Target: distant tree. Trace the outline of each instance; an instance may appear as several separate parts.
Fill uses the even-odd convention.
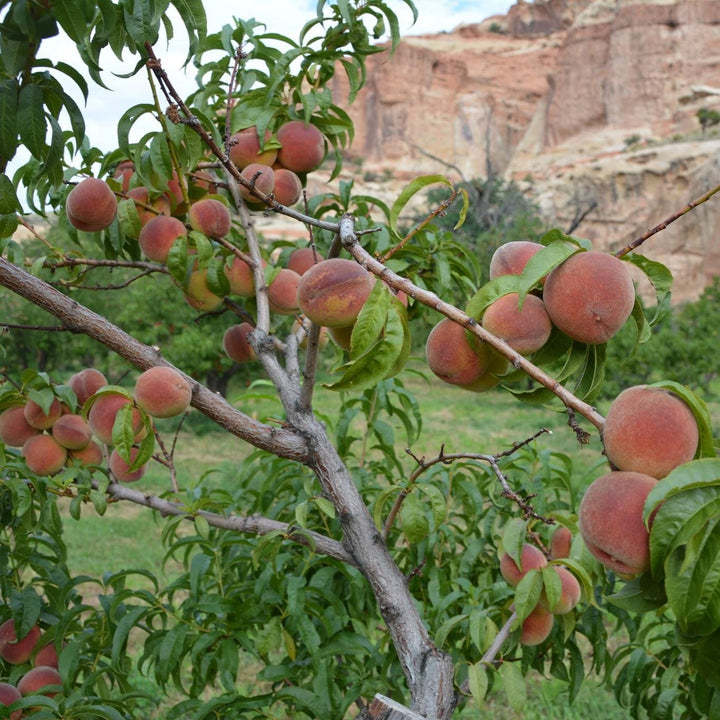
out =
[[[697,111],[696,115],[701,126],[703,134],[704,135],[707,129],[712,126],[716,125],[720,123],[720,112],[706,107],[703,107]]]

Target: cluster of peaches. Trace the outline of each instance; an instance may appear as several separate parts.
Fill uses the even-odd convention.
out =
[[[77,412],[54,396],[47,411],[31,398],[5,409],[0,415],[0,442],[10,447],[20,448],[28,468],[37,475],[50,476],[57,474],[65,467],[78,463],[84,466],[102,466],[105,458],[104,446],[113,446],[113,430],[119,412],[128,405],[131,409],[132,430],[136,433],[136,440],[140,441],[148,431],[147,417],[158,418],[174,417],[184,412],[189,407],[192,391],[190,383],[178,371],[166,366],[156,366],[145,371],[137,378],[132,395],[117,387],[109,385],[103,373],[91,367],[73,375],[67,383],[77,398]],[[145,472],[146,464],[134,469],[132,462],[137,455],[138,447],[132,447],[129,464],[114,448],[108,453],[107,466],[116,480],[127,482],[138,480]]]
[[[574,340],[588,344],[603,344],[620,330],[632,312],[635,300],[635,289],[627,264],[614,256],[597,251],[585,251],[573,254],[544,278],[541,294],[528,294],[520,307],[519,293],[513,292],[503,295],[488,305],[478,320],[487,331],[500,338],[521,355],[529,355],[541,349],[549,339],[553,326]],[[501,375],[508,370],[509,362],[477,339],[468,339],[464,327],[448,319],[442,319],[430,332],[426,345],[426,354],[429,367],[442,380],[472,391],[483,392],[501,383]],[[492,257],[489,270],[491,280],[507,275],[521,275],[531,257],[544,248],[542,244],[529,241],[513,241],[500,246]]]
[[[538,602],[521,624],[520,643],[527,646],[533,646],[542,643],[549,635],[552,630],[556,615],[564,615],[572,611],[580,601],[581,591],[579,582],[566,566],[558,564],[550,566],[550,571],[556,573],[559,580],[560,594],[551,602],[544,588]],[[501,556],[500,565],[501,574],[508,584],[515,588],[530,570],[541,571],[548,566],[548,560],[543,552],[536,547],[526,543],[522,548],[519,559],[519,564],[506,552]],[[560,525],[551,538],[550,554],[553,561],[569,557],[572,540],[572,532],[566,527]]]
[[[612,402],[607,415],[603,435],[605,453],[613,469],[594,480],[585,491],[578,510],[578,529],[587,550],[607,568],[623,579],[630,579],[647,571],[650,565],[649,534],[643,516],[645,502],[654,485],[674,469],[692,460],[697,452],[699,433],[697,422],[691,409],[679,396],[659,387],[640,385],[623,390]],[[555,605],[550,607],[544,590],[537,605],[522,623],[520,641],[523,645],[535,645],[544,641],[552,631],[554,616],[570,612],[581,599],[579,582],[565,566],[552,566],[560,577],[561,593]],[[505,580],[514,588],[530,570],[540,571],[548,565],[548,560],[538,548],[525,543],[518,564],[505,552],[501,558],[500,569]],[[551,559],[569,557],[572,535],[568,528],[560,526],[551,539]]]
[[[232,228],[232,218],[226,203],[216,194],[217,186],[212,175],[204,170],[198,170],[189,177],[189,196],[196,198],[187,205],[176,174],[169,180],[167,192],[153,198],[145,186],[132,187],[135,175],[133,162],[126,161],[117,166],[115,176],[122,184],[123,196],[134,200],[140,223],[138,242],[141,250],[148,259],[165,264],[173,245],[192,229],[211,239],[224,239]],[[320,165],[326,155],[326,139],[316,126],[293,119],[280,126],[274,136],[269,131],[265,132],[262,146],[255,126],[243,129],[230,137],[228,144],[228,156],[240,171],[241,176],[257,190],[272,197],[280,204],[291,207],[301,198],[305,175]],[[78,183],[67,196],[65,207],[67,218],[75,228],[85,231],[97,231],[109,228],[117,214],[117,197],[107,182],[96,178],[86,178]],[[213,311],[224,300],[209,289],[206,269],[194,267],[181,287],[190,306],[202,311]],[[239,191],[251,208],[266,207],[248,187],[240,184]],[[231,277],[230,293],[237,294],[234,282]],[[229,276],[242,271],[228,267]],[[243,287],[244,279],[236,281]]]
[[[56,647],[53,641],[44,636],[38,625],[33,625],[27,634],[19,639],[16,633],[15,623],[11,618],[0,624],[0,658],[12,665],[31,665],[14,685],[8,682],[0,682],[0,705],[7,707],[12,705],[24,696],[40,694],[52,697],[56,692],[58,686],[62,686],[62,678],[58,671],[58,656]],[[10,720],[19,720],[23,714],[23,710],[19,709],[9,714]]]

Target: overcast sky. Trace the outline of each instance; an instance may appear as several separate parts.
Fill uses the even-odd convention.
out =
[[[113,92],[107,92],[90,81],[90,96],[85,108],[86,130],[91,142],[106,151],[115,147],[117,120],[127,108],[140,102],[152,102],[145,74],[141,73],[131,79],[121,79],[113,76],[110,71],[127,72],[135,65],[136,57],[127,54],[124,64],[117,62],[110,50],[106,49],[101,57],[104,81]],[[451,30],[463,23],[478,22],[491,15],[507,12],[514,0],[414,0],[419,13],[418,21],[412,26],[412,15],[406,4],[398,0],[389,0],[388,5],[397,13],[400,23],[401,35],[414,35]],[[316,0],[266,0],[258,3],[206,0],[205,5],[208,16],[208,32],[216,32],[232,19],[232,15],[250,17],[266,24],[267,30],[296,38],[304,23],[315,16]],[[180,70],[186,51],[186,34],[179,18],[175,28],[176,39],[167,47],[164,42],[157,46],[156,51],[182,94],[188,94],[193,88],[193,68]],[[83,70],[74,47],[67,38],[49,39],[44,43],[40,55],[54,60],[62,59]],[[70,81],[64,82],[65,90],[70,92],[82,108],[83,100]],[[148,129],[139,123],[136,127],[138,134]],[[20,153],[14,163],[21,161]]]

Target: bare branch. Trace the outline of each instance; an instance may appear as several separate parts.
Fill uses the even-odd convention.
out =
[[[621,249],[614,253],[616,257],[621,257],[634,250],[641,245],[648,239],[659,232],[667,228],[669,225],[695,208],[704,203],[714,195],[720,191],[720,184],[713,188],[698,198],[690,202],[683,208],[670,216],[654,227],[650,229]]]
[[[321,534],[257,515],[250,516],[222,515],[202,510],[190,512],[181,504],[147,494],[116,482],[111,482],[107,489],[107,494],[114,499],[127,501],[153,509],[165,516],[181,516],[192,521],[196,515],[204,517],[210,526],[245,533],[261,535],[280,530],[289,540],[309,547],[315,552],[332,557],[354,566],[356,562],[340,543]],[[93,485],[97,490],[98,484],[93,480]]]

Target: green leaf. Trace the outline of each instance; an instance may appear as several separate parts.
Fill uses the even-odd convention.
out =
[[[645,573],[624,583],[620,589],[606,598],[610,602],[619,607],[635,613],[645,613],[658,609],[667,603],[667,597],[662,583],[654,582],[649,573]]]
[[[27,586],[20,590],[13,590],[10,596],[9,604],[15,624],[17,637],[21,639],[27,635],[40,618],[42,607],[42,600],[33,586]]]
[[[155,5],[154,0],[133,0],[132,3],[127,3],[123,6],[124,14],[125,26],[129,35],[138,46],[143,47],[144,43],[147,42],[153,45],[157,42],[159,30],[159,17],[153,11]]]
[[[171,4],[175,6],[186,28],[188,35],[191,39],[197,37],[199,41],[203,40],[207,34],[207,18],[202,0],[171,0]],[[186,60],[186,64],[191,59],[195,53],[195,47],[197,43],[191,40]]]
[[[520,276],[516,275],[502,275],[490,281],[481,287],[469,301],[466,308],[466,313],[479,322],[487,307],[496,300],[505,295],[510,293],[519,292],[520,282]]]
[[[670,296],[673,282],[673,277],[671,272],[666,266],[659,262],[635,253],[631,253],[621,258],[637,267],[646,275],[656,292],[656,315],[650,320],[650,325],[654,324],[657,320]]]
[[[533,288],[550,272],[581,249],[573,238],[560,233],[557,239],[535,254],[529,259],[520,277],[521,279],[519,290],[520,300],[524,299],[525,295]]]
[[[524,678],[522,674],[522,669],[519,663],[509,662],[505,662],[500,666],[499,671],[509,703],[516,712],[521,712],[527,700],[527,693]]]
[[[135,442],[135,438],[137,431],[134,427],[134,414],[135,408],[132,402],[125,404],[118,409],[112,429],[112,443],[119,456],[129,465],[131,464],[131,452]]]
[[[560,577],[555,569],[555,566],[551,565],[540,569],[540,573],[542,581],[544,598],[543,601],[549,609],[555,608],[561,598],[562,590],[562,583]]]
[[[428,520],[425,514],[424,508],[417,494],[412,492],[405,498],[400,511],[401,528],[410,543],[415,543],[420,541],[428,535],[430,529]]]
[[[22,211],[22,207],[17,198],[13,184],[9,177],[5,173],[0,173],[0,214],[7,215]]]
[[[13,158],[17,148],[18,126],[18,93],[19,87],[16,79],[10,79],[0,83],[0,160],[9,160]]]
[[[676,468],[663,478],[653,487],[645,501],[644,516],[646,523],[648,518],[658,507],[662,503],[677,493],[694,488],[712,487],[720,484],[720,458],[705,458],[688,462]],[[658,531],[653,523],[653,533]]]
[[[435,639],[436,644],[440,647],[444,645],[450,632],[461,623],[468,619],[468,614],[459,614],[445,621],[436,632]]]
[[[0,239],[11,237],[17,229],[19,222],[19,217],[14,213],[10,214],[0,214]]]
[[[147,614],[148,610],[144,605],[133,605],[125,608],[125,613],[116,626],[113,636],[111,655],[113,663],[119,663],[124,653],[130,631],[140,622],[140,618]]]
[[[472,696],[478,705],[482,707],[489,685],[489,681],[487,667],[482,662],[478,662],[468,667],[468,678],[469,688]]]
[[[86,12],[88,5],[82,2],[77,2],[77,0],[55,0],[53,3],[53,11],[57,20],[67,35],[76,43],[82,43],[86,35],[89,31],[89,26],[91,23],[92,15],[88,16]]]
[[[520,518],[512,518],[505,527],[503,534],[503,550],[510,556],[517,566],[522,572],[522,566],[521,559],[523,547],[526,541],[527,531],[527,521]]]
[[[406,186],[391,207],[389,222],[392,231],[396,234],[398,234],[397,222],[401,213],[411,199],[416,193],[432,184],[442,183],[452,188],[452,183],[445,177],[441,175],[428,175],[418,177]]]
[[[376,281],[372,290],[361,310],[352,329],[350,359],[354,360],[366,353],[378,340],[386,324],[390,305],[390,292],[387,286],[382,281]]]
[[[543,588],[543,578],[540,572],[534,568],[527,571],[516,587],[515,592],[515,610],[519,621],[524,620],[535,608],[538,604]]]
[[[717,483],[707,486],[690,488],[667,496],[654,517],[650,534],[650,565],[653,576],[660,577],[663,570],[663,566],[668,557],[678,548],[692,542],[694,538],[703,532],[708,523],[712,521],[720,511],[720,500]],[[646,502],[646,509],[650,506]],[[708,461],[695,461],[699,463]]]
[[[45,114],[43,108],[43,91],[38,85],[30,83],[21,89],[18,102],[18,129],[22,142],[35,158],[42,159],[47,155],[47,147],[45,142],[47,126]]]
[[[435,526],[436,528],[445,521],[448,510],[448,502],[441,489],[434,485],[418,485],[417,488],[426,498],[430,504],[431,509]]]
[[[387,317],[387,321],[380,338],[361,356],[340,367],[344,371],[343,376],[336,383],[324,385],[329,389],[338,390],[360,390],[374,386],[389,375],[392,371],[398,358],[403,350],[405,342],[405,329],[399,315],[394,312],[390,312]]]

